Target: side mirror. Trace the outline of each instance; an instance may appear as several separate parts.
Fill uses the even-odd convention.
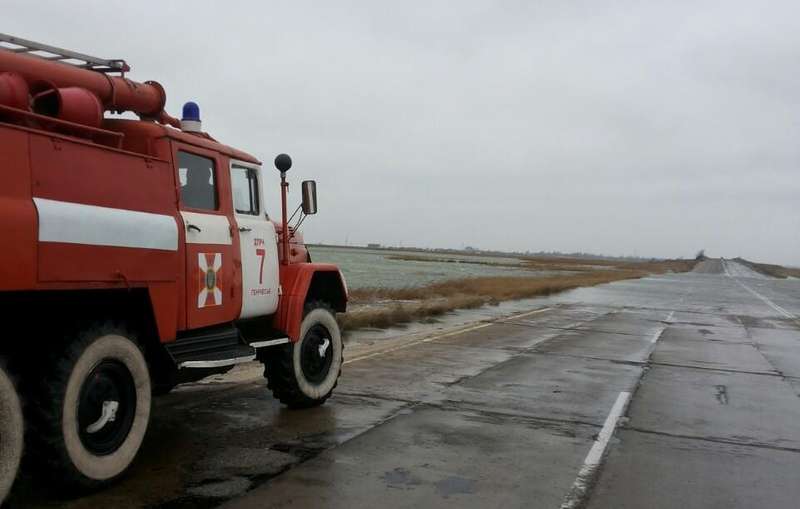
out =
[[[316,182],[312,180],[302,181],[302,209],[304,214],[309,215],[317,214]]]

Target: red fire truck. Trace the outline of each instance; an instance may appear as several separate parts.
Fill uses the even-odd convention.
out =
[[[27,453],[53,479],[74,487],[92,488],[111,482],[127,470],[146,436],[153,395],[245,362],[261,361],[272,394],[292,409],[321,405],[332,393],[341,371],[343,346],[335,313],[345,311],[348,290],[337,266],[312,262],[297,228],[306,215],[317,213],[315,182],[303,182],[297,225],[291,226],[287,214],[289,156],[283,154],[274,159],[281,178],[281,219],[273,222],[265,212],[262,165],[256,157],[221,143],[203,131],[197,104],[186,103],[181,121],[165,113],[165,89],[155,81],[135,82],[125,77],[130,69],[123,60],[105,60],[0,33],[0,315],[3,323],[0,357],[0,501],[12,482],[22,447],[20,427],[24,415]],[[139,119],[119,118],[122,112],[133,112]]]

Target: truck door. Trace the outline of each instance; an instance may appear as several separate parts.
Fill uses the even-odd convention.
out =
[[[217,159],[215,153],[193,148],[177,149],[176,156],[180,189],[180,212],[184,225],[186,263],[187,327],[192,329],[235,320],[239,300],[235,297],[236,286],[234,264],[233,234],[227,213],[230,209],[229,200],[220,200],[224,186],[217,168]]]
[[[263,208],[260,167],[254,164],[232,161],[230,169],[235,221],[238,227],[241,254],[243,295],[240,318],[247,318],[272,314],[277,309],[279,279],[276,235],[273,223],[268,220]]]

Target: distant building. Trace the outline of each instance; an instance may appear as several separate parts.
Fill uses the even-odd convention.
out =
[[[381,244],[377,243],[368,243],[367,246],[367,248],[377,249],[381,248]]]

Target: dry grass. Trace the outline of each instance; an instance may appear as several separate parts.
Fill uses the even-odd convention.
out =
[[[383,328],[403,323],[422,320],[440,315],[456,309],[467,309],[479,307],[486,303],[481,296],[461,296],[426,301],[396,302],[383,307],[358,309],[339,316],[339,321],[343,327],[350,330],[367,327]]]
[[[351,329],[365,327],[383,327],[440,315],[451,310],[474,308],[503,301],[550,295],[572,289],[668,272],[684,272],[692,269],[695,261],[677,261],[633,263],[603,269],[548,277],[481,277],[444,281],[421,287],[393,289],[387,288],[369,288],[355,289],[350,292],[351,302],[356,305],[356,309],[340,317],[344,327]],[[363,306],[377,303],[375,306]]]
[[[740,258],[736,258],[733,260],[746,266],[759,273],[772,277],[784,279],[788,277],[793,277],[800,278],[800,269],[796,268],[791,268],[778,265],[753,262]]]
[[[534,257],[524,257],[520,259],[525,263],[531,265],[537,265],[550,267],[555,266],[594,266],[602,266],[615,267],[627,264],[627,262],[619,260],[611,260],[595,258],[558,257],[551,257],[538,256]]]
[[[663,273],[668,271],[679,272],[684,272],[692,269],[696,262],[687,260],[673,260],[651,261],[632,262],[621,260],[614,260],[583,258],[549,257],[532,257],[522,259],[526,267],[536,270],[549,271],[590,272],[604,269],[609,270],[620,270],[624,271],[639,270],[651,273]]]

